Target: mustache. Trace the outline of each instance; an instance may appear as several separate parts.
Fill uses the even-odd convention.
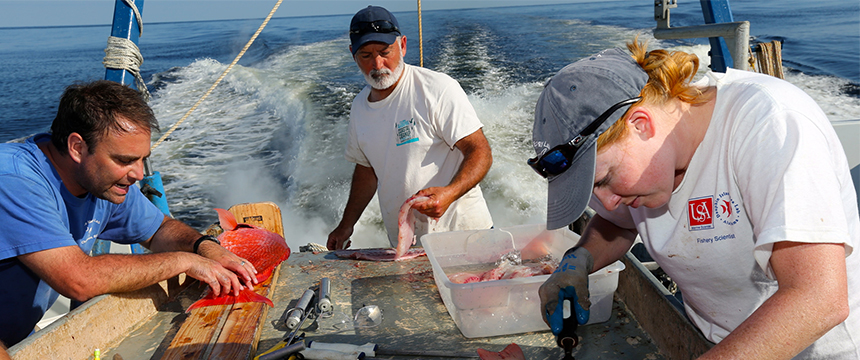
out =
[[[382,69],[372,70],[369,71],[368,75],[375,78],[384,75],[391,75],[392,73],[393,72],[389,69],[385,68]]]

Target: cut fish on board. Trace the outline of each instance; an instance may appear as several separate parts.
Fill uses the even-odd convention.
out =
[[[404,202],[401,207],[398,219],[398,245],[394,248],[345,249],[334,251],[334,254],[340,258],[361,260],[378,261],[395,261],[406,260],[426,255],[423,249],[410,249],[415,242],[414,231],[414,216],[412,213],[412,207],[415,203],[429,199],[429,197],[423,196],[412,196]]]
[[[401,261],[427,255],[423,249],[409,249],[406,253],[399,257],[396,256],[395,249],[391,248],[369,248],[367,249],[351,249],[335,250],[334,253],[337,257],[345,259],[365,260],[374,261]]]

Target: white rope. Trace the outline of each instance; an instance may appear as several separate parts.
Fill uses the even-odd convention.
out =
[[[142,17],[138,9],[135,4],[135,0],[123,0],[124,3],[130,7],[135,15],[136,20],[139,27],[139,37],[142,36],[142,28],[143,26]]]
[[[236,57],[204,95],[190,108],[182,118],[178,121],[151,146],[151,151],[158,147],[168,136],[172,134],[179,125],[183,123],[198,106],[206,99],[225,77],[253,43],[257,37],[265,27],[280,5],[283,0],[278,0],[273,8],[255,33]]]
[[[137,45],[129,39],[111,36],[109,36],[107,47],[105,50],[106,55],[103,60],[103,64],[106,68],[124,70],[133,75],[135,79],[135,84],[145,101],[149,101],[151,97],[144,81],[140,73],[140,67],[143,62],[143,57]],[[142,35],[142,29],[143,25],[140,13],[133,0],[123,0],[132,10],[135,16],[139,29],[139,36]]]

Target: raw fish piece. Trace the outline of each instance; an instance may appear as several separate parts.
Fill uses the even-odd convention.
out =
[[[412,206],[417,202],[428,200],[430,198],[426,196],[412,196],[404,202],[400,209],[398,220],[399,231],[398,232],[398,241],[395,258],[399,258],[404,255],[415,242],[414,233],[414,216],[412,213]]]
[[[502,266],[499,266],[495,268],[488,271],[487,271],[481,275],[481,281],[488,281],[497,280],[501,279],[504,274],[504,270]]]
[[[481,281],[481,274],[468,273],[465,272],[453,274],[448,276],[449,280],[454,283],[461,284],[472,283]]]
[[[272,274],[274,269],[283,261],[287,260],[291,252],[283,237],[260,227],[242,223],[238,223],[232,213],[222,209],[215,209],[219,215],[220,225],[224,231],[218,238],[224,248],[251,262],[258,271],[256,278],[259,283],[268,279]],[[210,290],[205,297],[192,304],[186,311],[205,306],[220,305],[247,302],[263,302],[273,307],[272,301],[248,288],[241,290],[238,297],[230,294],[225,294],[216,298]]]
[[[515,343],[512,343],[500,352],[494,352],[479,348],[477,352],[481,360],[500,360],[504,359],[517,360],[525,360],[525,356],[521,348]]]
[[[552,261],[543,261],[536,263],[529,263],[521,265],[516,265],[506,262],[504,262],[494,268],[481,273],[468,273],[466,272],[453,274],[448,276],[449,280],[453,283],[461,284],[488,281],[527,277],[539,275],[551,274],[556,266]]]

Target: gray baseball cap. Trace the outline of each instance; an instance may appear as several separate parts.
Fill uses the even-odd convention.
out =
[[[584,211],[591,197],[594,181],[597,137],[617,121],[629,106],[616,106],[620,103],[637,97],[649,79],[647,73],[635,62],[630,54],[619,48],[606,50],[568,65],[562,69],[547,82],[536,104],[533,138],[535,153],[540,156],[557,146],[569,143],[599,117],[613,107],[618,108],[596,130],[593,134],[584,138],[567,170],[557,175],[548,175],[547,229],[555,229],[567,226],[576,220]]]

